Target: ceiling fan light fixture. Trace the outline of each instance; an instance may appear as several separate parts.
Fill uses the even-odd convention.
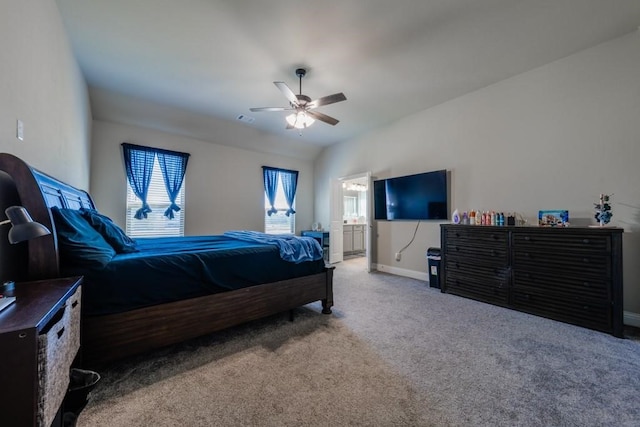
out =
[[[288,115],[286,118],[287,123],[291,126],[298,129],[303,129],[308,127],[315,122],[315,119],[308,115],[303,111],[299,111],[299,112]]]
[[[295,71],[299,79],[300,89],[300,93],[296,95],[283,81],[275,81],[274,83],[279,90],[283,93],[289,102],[290,107],[266,107],[250,108],[249,110],[253,112],[269,111],[271,112],[278,111],[296,111],[285,117],[288,124],[287,129],[294,128],[300,130],[307,128],[317,120],[328,124],[334,126],[340,121],[323,113],[315,111],[316,108],[327,105],[347,100],[346,96],[342,92],[326,96],[313,100],[306,95],[302,94],[302,78],[306,73],[306,69],[300,68]]]

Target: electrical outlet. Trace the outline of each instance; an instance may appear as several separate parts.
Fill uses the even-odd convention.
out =
[[[395,260],[399,262],[401,259],[401,253],[399,252],[395,254]]]
[[[19,119],[17,120],[16,129],[16,136],[18,140],[23,141],[24,141],[24,122],[23,124],[22,120]]]

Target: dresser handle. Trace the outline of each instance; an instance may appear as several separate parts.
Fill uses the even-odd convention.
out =
[[[23,339],[27,337],[27,333],[21,333],[17,336],[21,339]]]
[[[589,242],[590,244],[589,239],[585,238],[584,240],[583,238],[583,243],[585,244],[589,244]]]
[[[585,282],[582,284],[586,287],[590,287],[590,283],[589,282]]]
[[[529,236],[525,236],[524,239],[526,241],[530,241],[530,237]]]
[[[590,308],[590,307],[585,305],[584,307],[583,305],[583,309],[585,310],[589,310]]]
[[[589,263],[589,259],[587,258],[583,258],[583,263]]]

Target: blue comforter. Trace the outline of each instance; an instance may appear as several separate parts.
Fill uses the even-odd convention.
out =
[[[136,239],[138,252],[118,254],[103,268],[88,268],[62,264],[64,274],[70,276],[83,275],[83,314],[91,316],[117,313],[158,304],[234,290],[246,287],[316,274],[325,271],[321,251],[317,260],[306,262],[289,262],[282,258],[276,245],[237,239],[228,236],[218,235],[214,236],[201,236],[146,238]],[[316,245],[308,242],[302,245]]]
[[[323,253],[320,244],[314,239],[310,237],[300,237],[290,234],[268,234],[255,231],[239,231],[226,231],[224,235],[235,239],[249,242],[269,244],[278,247],[282,259],[286,261],[297,263],[308,261],[315,261],[323,258]]]

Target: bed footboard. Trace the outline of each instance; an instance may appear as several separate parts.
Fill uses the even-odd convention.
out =
[[[322,301],[322,313],[329,314],[333,305],[333,267],[327,267],[323,273],[206,296],[148,307],[118,314],[83,318],[82,350],[82,363],[84,367],[94,368],[107,362],[166,346],[211,333],[246,322],[289,310],[316,301]]]

